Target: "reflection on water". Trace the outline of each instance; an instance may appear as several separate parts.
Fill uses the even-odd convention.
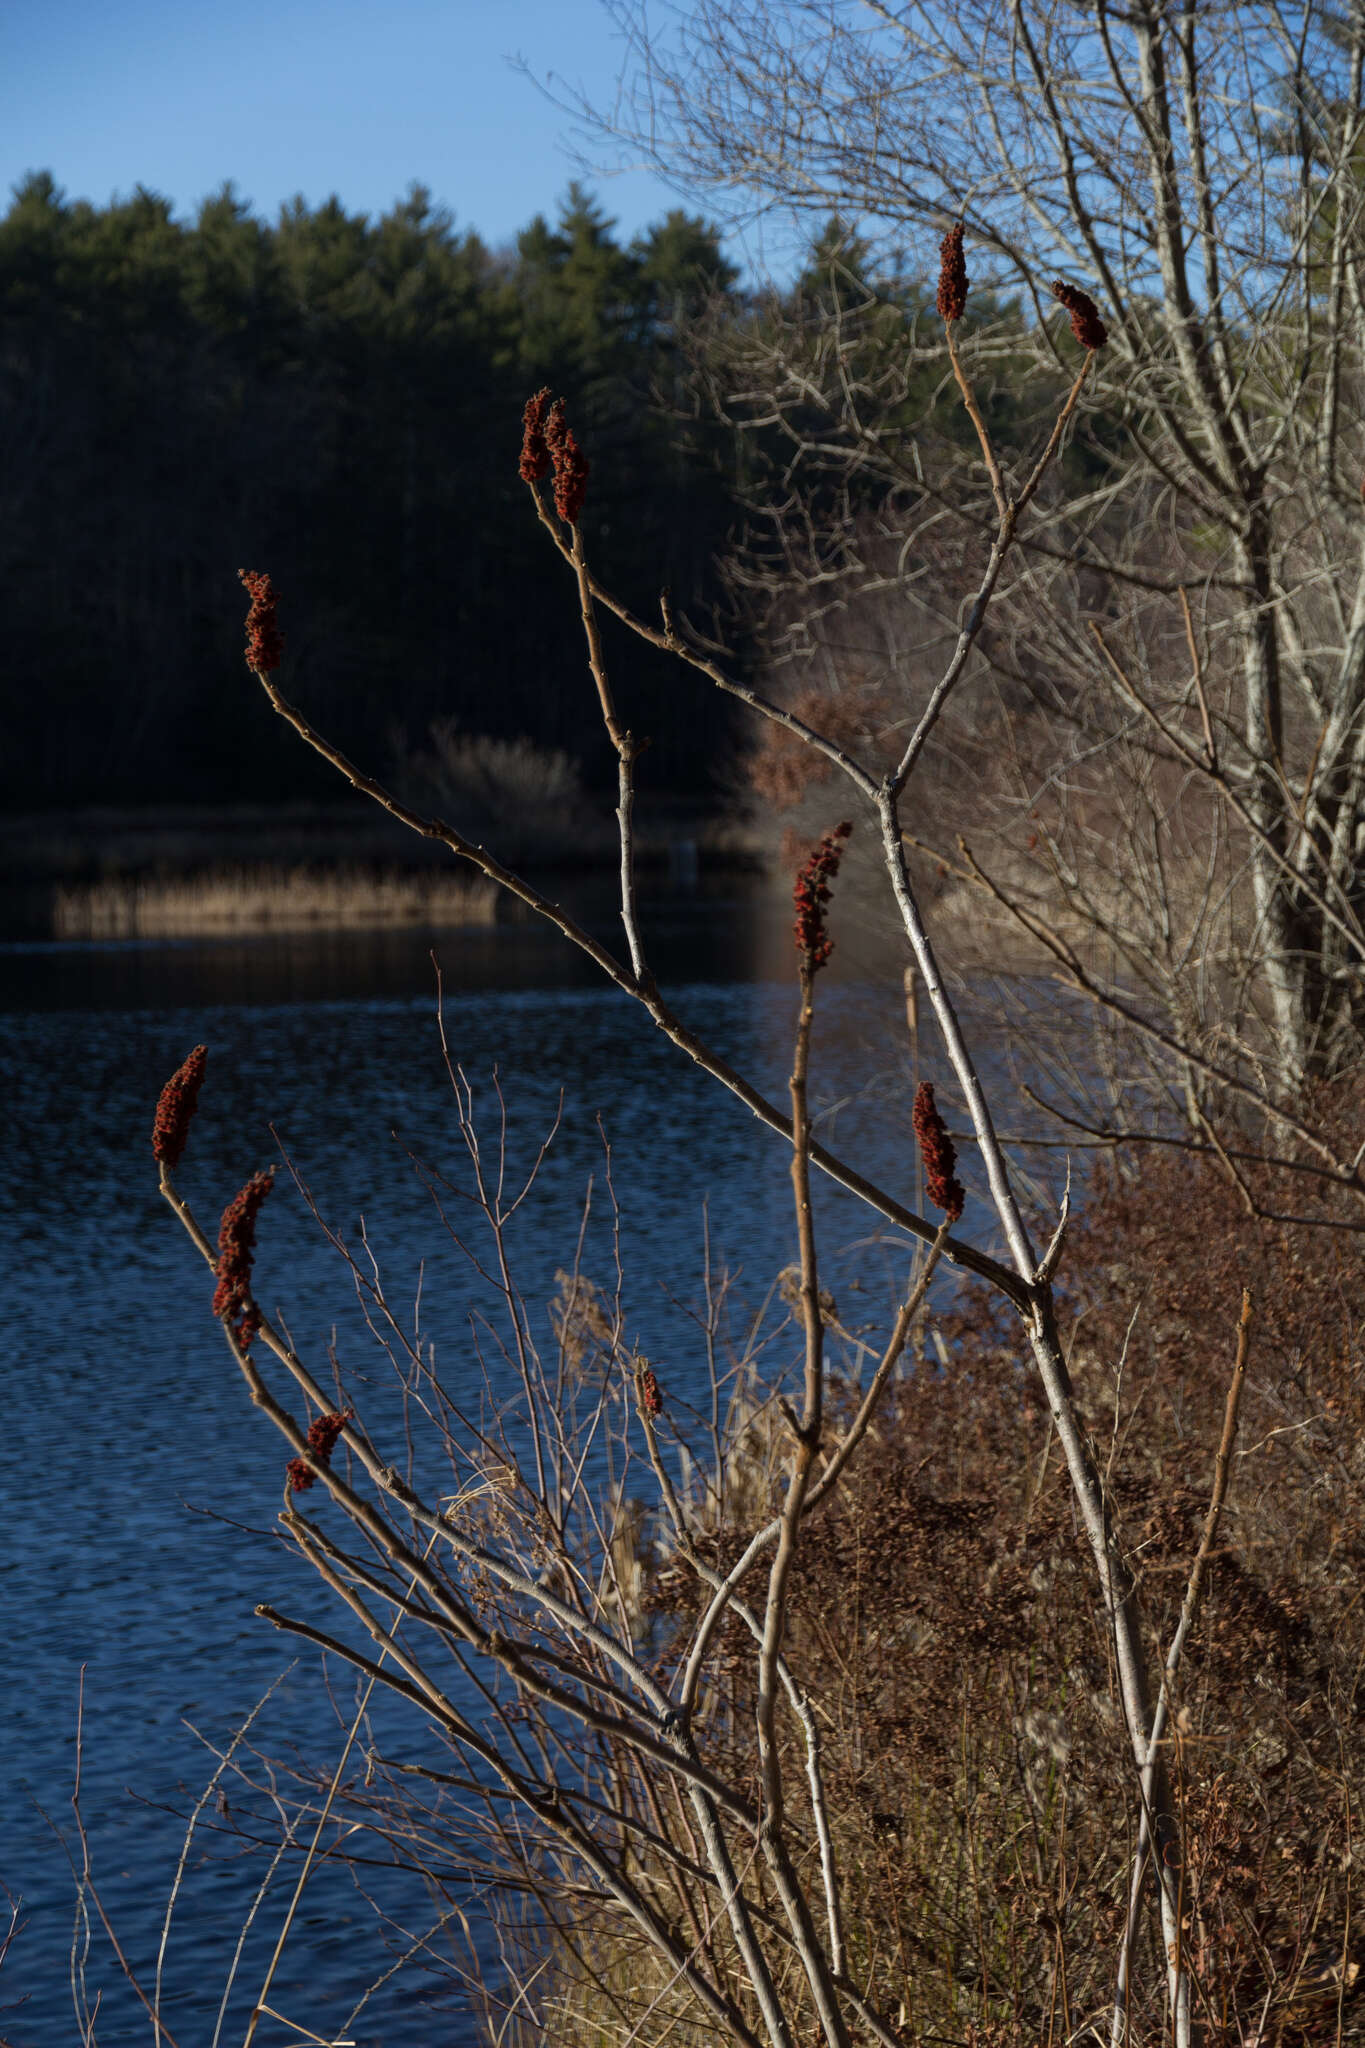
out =
[[[365,943],[349,933],[332,940],[7,951],[0,1042],[7,1170],[0,1185],[0,1263],[7,1285],[8,1391],[0,1480],[10,1544],[0,1601],[10,1667],[0,1751],[0,1878],[24,1896],[27,1924],[0,1979],[0,2033],[20,2048],[64,2048],[75,2037],[67,1981],[73,1899],[70,1871],[42,1814],[64,1826],[72,1779],[78,1672],[86,1666],[85,1805],[113,1919],[145,1969],[182,1831],[173,1814],[212,1766],[185,1723],[219,1743],[288,1661],[283,1641],[252,1615],[258,1600],[317,1610],[312,1587],[268,1532],[280,1500],[282,1452],[272,1429],[252,1413],[207,1307],[212,1282],[157,1197],[148,1140],[158,1086],[199,1039],[210,1045],[209,1076],[180,1183],[210,1228],[223,1202],[285,1142],[326,1218],[354,1239],[362,1225],[399,1303],[422,1291],[424,1324],[458,1393],[476,1400],[479,1372],[468,1334],[472,1284],[412,1167],[414,1153],[459,1177],[463,1156],[436,1032],[429,941],[405,933]],[[690,1306],[699,1300],[704,1202],[715,1259],[735,1272],[737,1301],[758,1304],[792,1254],[788,1169],[780,1143],[661,1039],[640,1011],[537,930],[516,927],[441,937],[448,1032],[493,1141],[500,1077],[514,1165],[525,1168],[558,1114],[562,1117],[534,1196],[518,1214],[512,1244],[527,1301],[543,1305],[572,1255],[590,1179],[598,1185],[584,1240],[584,1270],[610,1280],[613,1252],[599,1114],[612,1147],[630,1330],[683,1396],[701,1392],[705,1361]],[[696,903],[660,919],[659,972],[689,1022],[773,1097],[783,1098],[794,1011],[794,983],[754,980],[754,901]],[[818,1009],[815,1088],[838,1145],[905,1199],[915,1194],[901,991],[832,978]],[[282,1185],[263,1216],[257,1286],[319,1363],[335,1328],[340,1366],[363,1411],[380,1400],[374,1355],[345,1276],[295,1191]],[[368,1907],[326,1871],[309,1891],[301,1932],[271,2002],[312,2022],[338,2019],[378,1965]],[[188,2043],[204,2041],[253,1871],[218,1865],[192,1871],[167,1971]],[[878,1302],[905,1249],[872,1227],[867,1211],[827,1184],[816,1192],[830,1284]],[[340,1749],[335,1714],[306,1656],[271,1703],[264,1746],[328,1758]],[[461,2048],[470,2022],[417,2018],[401,1981],[368,2007],[357,2041]],[[148,2025],[95,1940],[103,2048],[144,2037]],[[255,1982],[280,1909],[272,1906],[251,1952]]]
[[[217,1002],[294,1003],[424,993],[431,988],[433,950],[451,986],[498,988],[600,986],[600,971],[550,927],[519,912],[510,898],[508,922],[433,932],[417,929],[312,931],[162,943],[130,942],[0,944],[0,1009],[140,1008],[163,1009]],[[672,980],[749,980],[769,970],[785,973],[766,953],[773,931],[764,889],[721,880],[697,894],[645,897],[657,973]],[[612,950],[625,954],[620,924],[607,882],[590,878],[567,884],[559,894],[567,910]]]

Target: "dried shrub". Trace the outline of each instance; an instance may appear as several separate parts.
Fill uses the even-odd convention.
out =
[[[1065,1258],[1073,1372],[1091,1436],[1114,1449],[1110,1486],[1154,1643],[1170,1642],[1201,1533],[1231,1368],[1232,1336],[1243,1286],[1254,1292],[1252,1367],[1243,1398],[1231,1492],[1177,1698],[1175,1756],[1189,1846],[1189,1951],[1201,1995],[1234,2040],[1291,2043],[1335,2041],[1365,2035],[1354,1882],[1363,1866],[1353,1789],[1365,1780],[1365,1706],[1360,1687],[1359,1584],[1365,1564],[1365,1278],[1354,1233],[1257,1218],[1218,1162],[1176,1150],[1144,1153],[1137,1168],[1100,1167]],[[1023,1423],[1041,1456],[1047,1422],[1032,1400],[1017,1338],[994,1304],[971,1290],[945,1326],[955,1364],[943,1399],[993,1373],[1001,1414]],[[1304,1208],[1306,1179],[1299,1170],[1248,1165],[1241,1172],[1250,1199],[1283,1215]],[[1359,1124],[1362,1091],[1356,1083],[1322,1095],[1315,1111],[1341,1143]],[[1046,1483],[1030,1513],[1028,1546],[1067,1508],[1061,1491]],[[1049,1620],[1049,1662],[1064,1666],[1081,1647],[1058,1615]],[[981,1416],[974,1447],[1005,1468],[1009,1448]],[[1059,1587],[1070,1573],[1062,1551],[1045,1565]],[[1345,1216],[1345,1195],[1317,1201],[1323,1216]],[[1068,1772],[1086,1766],[1072,1729]],[[1090,1669],[1103,1666],[1103,1645],[1091,1643]],[[958,1456],[970,1463],[960,1418]]]
[[[834,771],[829,759],[811,750],[797,735],[774,723],[764,722],[746,762],[748,785],[768,807],[778,812],[795,808],[810,789],[828,782]],[[798,718],[844,749],[859,753],[882,728],[886,715],[884,694],[875,689],[855,686],[836,692],[813,687],[793,692],[787,708]]]
[[[1353,1802],[1365,1775],[1365,1703],[1360,1696],[1359,1583],[1365,1564],[1365,1277],[1351,1235],[1255,1220],[1216,1163],[1175,1152],[1145,1156],[1138,1174],[1101,1169],[1066,1253],[1073,1366],[1156,1644],[1170,1642],[1206,1513],[1244,1283],[1256,1289],[1252,1371],[1244,1397],[1236,1467],[1203,1608],[1175,1699],[1175,1771],[1188,1837],[1186,1924],[1201,2039],[1295,2047],[1365,2039],[1365,1990],[1353,1884],[1365,1862]],[[941,1321],[947,1363],[919,1366],[894,1391],[857,1463],[804,1531],[791,1588],[790,1664],[823,1700],[821,1744],[852,1952],[910,2038],[1063,2039],[1058,2001],[1102,2011],[1111,1987],[1136,1810],[1121,1764],[1125,1737],[1070,1491],[1016,1323],[971,1289]],[[756,1383],[727,1460],[734,1512],[693,1516],[715,1569],[732,1566],[756,1520],[780,1497],[779,1423]],[[736,1617],[727,1619],[705,1726],[708,1748],[737,1780],[755,1784],[753,1643]],[[704,1598],[684,1560],[665,1547],[650,1559],[645,1596],[666,1668]],[[1302,1193],[1298,1174],[1261,1171],[1254,1192],[1268,1204]],[[1345,1129],[1358,1116],[1359,1098],[1343,1090],[1333,1110]],[[834,1386],[832,1430],[856,1394]],[[789,1725],[789,1771],[802,1769],[799,1733]]]
[[[404,754],[397,779],[417,803],[435,807],[468,835],[494,837],[508,860],[595,860],[611,840],[584,790],[579,763],[561,751],[542,748],[525,739],[509,741],[463,732],[452,717],[431,724],[428,747]]]

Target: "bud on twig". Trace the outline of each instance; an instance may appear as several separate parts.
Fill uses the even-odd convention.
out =
[[[577,525],[585,502],[589,464],[566,421],[564,400],[558,399],[551,404],[549,387],[544,387],[527,401],[523,416],[523,440],[519,474],[524,481],[533,485],[541,480],[553,465],[555,507],[561,519],[571,526]]]
[[[961,318],[965,310],[969,283],[963,250],[964,230],[962,223],[958,223],[947,232],[941,241],[941,265],[937,297],[937,312],[947,323]]]
[[[658,1379],[646,1359],[641,1358],[637,1363],[636,1378],[637,1395],[642,1413],[650,1419],[654,1419],[661,1415],[663,1410],[663,1398]]]
[[[955,1175],[956,1152],[936,1105],[933,1085],[923,1081],[917,1089],[913,1109],[913,1126],[924,1164],[928,1199],[954,1222],[961,1218],[966,1194]]]
[[[551,459],[545,436],[545,419],[550,403],[550,390],[547,385],[526,401],[523,415],[524,431],[519,473],[524,482],[533,483],[543,478],[549,469]]]
[[[254,1255],[256,1222],[260,1207],[273,1186],[274,1168],[253,1176],[223,1212],[220,1224],[216,1287],[211,1312],[229,1322],[242,1348],[248,1348],[260,1328],[260,1319],[250,1300],[250,1283]]]
[[[239,576],[252,598],[246,622],[247,642],[245,657],[248,667],[259,673],[268,672],[278,668],[283,649],[284,641],[277,624],[277,608],[280,597],[267,573],[239,570]]]
[[[554,469],[554,492],[556,509],[562,519],[571,526],[578,523],[585,500],[589,465],[566,421],[564,402],[561,398],[551,407],[545,423],[544,437]]]
[[[843,822],[825,833],[807,857],[797,874],[794,889],[794,934],[805,972],[812,974],[825,964],[830,956],[833,944],[825,928],[825,907],[830,897],[830,884],[837,874],[845,842],[853,829],[851,823]]]
[[[206,1069],[207,1048],[198,1044],[162,1089],[156,1111],[152,1141],[154,1158],[168,1170],[174,1169],[182,1157],[187,1140],[189,1123],[194,1113]]]
[[[1054,280],[1050,287],[1053,296],[1069,313],[1073,333],[1077,341],[1089,351],[1097,350],[1107,342],[1107,330],[1100,318],[1096,304],[1085,292],[1060,280]]]
[[[309,1449],[319,1464],[327,1467],[346,1421],[352,1418],[354,1411],[349,1408],[344,1411],[326,1414],[316,1418],[310,1424],[307,1436]],[[287,1484],[291,1492],[298,1493],[308,1490],[315,1484],[316,1475],[303,1458],[295,1457],[287,1462]]]

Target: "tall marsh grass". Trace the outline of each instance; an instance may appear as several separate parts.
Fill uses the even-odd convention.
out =
[[[57,887],[53,896],[52,931],[58,939],[152,938],[323,928],[486,925],[495,921],[498,889],[485,878],[446,873],[243,866],[218,868],[198,875],[165,877],[130,876]]]

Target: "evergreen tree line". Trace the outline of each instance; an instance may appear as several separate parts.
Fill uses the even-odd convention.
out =
[[[545,384],[562,397],[592,465],[584,527],[592,562],[609,586],[649,617],[667,586],[677,613],[703,621],[726,602],[733,660],[742,667],[761,643],[764,595],[812,568],[789,555],[793,491],[839,561],[849,518],[916,488],[912,441],[974,451],[974,433],[946,373],[933,290],[894,258],[879,267],[854,227],[835,216],[818,229],[789,288],[746,295],[708,222],[676,209],[627,245],[589,192],[572,185],[553,225],[538,215],[507,250],[493,251],[417,187],[380,219],[296,200],[265,223],[227,186],[185,223],[148,190],[103,208],[68,200],[44,172],[20,185],[0,226],[0,593],[6,617],[0,798],[10,809],[334,796],[334,782],[284,734],[244,670],[240,567],[268,570],[283,596],[287,691],[346,752],[382,773],[447,720],[468,736],[532,740],[580,760],[590,787],[614,785],[614,761],[594,712],[572,579],[540,530],[517,470],[524,399]],[[604,622],[623,717],[652,742],[645,783],[704,799],[737,733],[726,699]],[[1055,379],[999,343],[979,396],[1001,447],[1034,445],[1053,404]],[[854,436],[839,458],[840,410],[851,380],[879,430],[875,450]],[[978,290],[973,315],[1024,336],[1021,308]],[[1063,459],[1078,483],[1093,466],[1080,444]]]
[[[19,186],[0,228],[0,598],[5,614],[3,800],[11,807],[261,800],[334,790],[272,718],[243,668],[241,566],[268,569],[283,595],[287,688],[349,752],[383,769],[396,745],[420,745],[433,718],[456,718],[462,730],[566,749],[596,783],[608,764],[593,712],[571,579],[539,529],[517,470],[523,400],[545,383],[564,396],[593,468],[584,527],[596,566],[629,600],[654,614],[665,583],[681,608],[707,605],[731,515],[732,452],[719,428],[680,435],[666,398],[681,376],[680,329],[702,300],[742,303],[712,227],[677,211],[625,246],[591,196],[574,186],[554,225],[540,216],[502,253],[462,230],[418,187],[379,220],[297,200],[267,224],[226,187],[187,224],[149,190],[102,208],[67,201],[49,174]],[[655,741],[648,770],[656,785],[703,792],[727,728],[723,704],[632,644],[614,679],[628,720]]]

